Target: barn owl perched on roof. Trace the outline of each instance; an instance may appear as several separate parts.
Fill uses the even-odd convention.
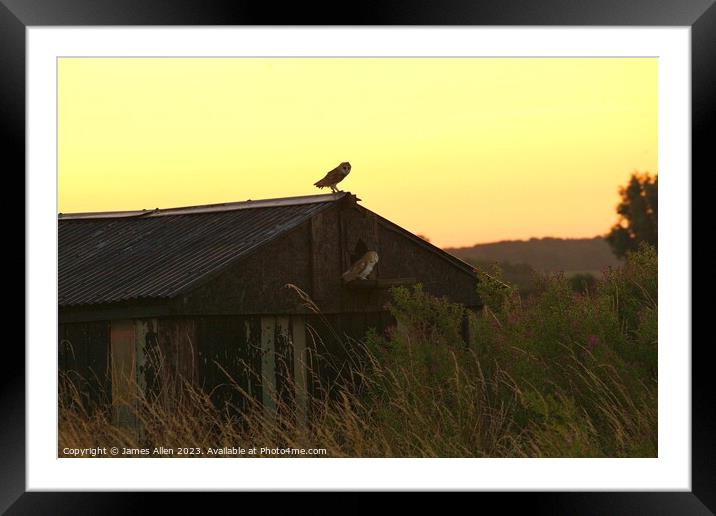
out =
[[[344,282],[350,282],[357,278],[365,280],[372,270],[379,259],[377,252],[373,251],[368,251],[356,262],[351,267],[351,268],[342,275]]]
[[[313,185],[319,188],[330,187],[333,193],[340,191],[336,188],[336,184],[343,180],[350,172],[351,166],[349,162],[343,162],[335,168],[327,173],[326,176]]]

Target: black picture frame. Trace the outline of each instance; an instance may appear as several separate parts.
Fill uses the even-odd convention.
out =
[[[25,170],[25,29],[32,26],[145,25],[458,25],[690,26],[692,42],[692,169],[703,168],[710,161],[715,114],[716,88],[716,7],[713,0],[592,0],[588,2],[572,0],[495,0],[479,2],[466,0],[363,3],[359,5],[335,4],[334,9],[314,7],[302,3],[279,9],[269,3],[229,2],[210,2],[206,0],[174,0],[170,2],[138,0],[0,0],[0,88],[0,114],[5,144],[5,164],[14,163],[6,172]],[[503,512],[525,503],[533,514],[713,514],[716,508],[716,434],[714,389],[710,383],[710,364],[707,357],[709,343],[707,339],[692,347],[692,492],[683,492],[481,493],[480,498],[498,501]],[[25,352],[13,342],[6,342],[0,378],[0,510],[12,514],[96,514],[138,512],[146,505],[145,498],[160,495],[132,493],[51,493],[25,492]],[[176,492],[169,501],[164,496],[163,509],[178,501],[187,510],[187,496]],[[692,345],[688,341],[669,345]]]

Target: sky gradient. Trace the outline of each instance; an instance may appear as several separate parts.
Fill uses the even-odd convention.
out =
[[[62,58],[58,66],[58,208],[60,212],[103,211],[178,206],[324,193],[311,185],[343,160],[352,163],[352,172],[339,186],[360,196],[363,205],[411,231],[426,235],[438,246],[461,246],[490,241],[536,237],[590,237],[607,232],[614,220],[619,188],[634,170],[657,173],[657,58],[208,58]]]

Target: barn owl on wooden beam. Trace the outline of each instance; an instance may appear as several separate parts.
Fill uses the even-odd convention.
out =
[[[344,282],[349,282],[358,278],[365,280],[372,271],[379,258],[377,252],[373,251],[368,251],[342,275]]]

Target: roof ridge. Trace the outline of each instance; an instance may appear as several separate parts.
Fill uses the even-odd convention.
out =
[[[149,218],[172,215],[207,213],[256,208],[300,205],[336,201],[348,195],[352,196],[359,200],[355,195],[349,192],[340,192],[328,194],[317,194],[305,196],[299,196],[239,201],[222,203],[166,208],[145,209],[141,210],[71,213],[58,213],[58,219],[63,220],[118,218],[140,217]]]

